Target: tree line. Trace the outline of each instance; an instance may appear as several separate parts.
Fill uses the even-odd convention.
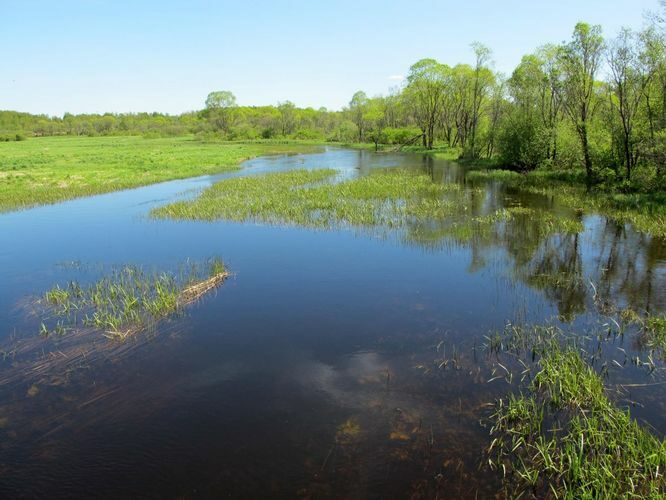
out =
[[[480,43],[472,44],[473,64],[449,65],[425,58],[412,65],[403,85],[382,96],[370,97],[363,91],[356,92],[342,111],[298,107],[288,100],[273,106],[238,106],[234,95],[228,91],[210,92],[203,110],[176,115],[158,113],[65,115],[59,118],[0,110],[0,139],[15,140],[30,136],[55,135],[117,135],[138,134],[148,136],[195,134],[203,138],[222,138],[228,140],[287,139],[366,143],[421,146],[425,150],[450,147],[469,160],[491,159],[523,171],[543,167],[563,169],[582,168],[588,186],[600,182],[624,183],[625,187],[663,188],[666,168],[666,21],[655,13],[641,31],[623,30],[612,39],[604,39],[600,26],[578,23],[569,41],[556,45],[546,45],[524,57],[509,77],[493,70],[491,50]]]

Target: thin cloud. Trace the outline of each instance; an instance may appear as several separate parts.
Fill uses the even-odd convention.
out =
[[[393,81],[400,81],[404,80],[404,76],[399,74],[397,75],[390,75],[388,78],[388,80]]]

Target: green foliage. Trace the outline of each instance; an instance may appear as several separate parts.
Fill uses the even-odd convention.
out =
[[[498,146],[501,152],[501,161],[503,165],[515,167],[524,170],[532,170],[543,164],[548,157],[549,137],[548,133],[536,120],[528,119],[517,113],[506,120],[500,134]]]
[[[327,227],[339,225],[368,226],[382,225],[389,226],[402,226],[412,217],[439,217],[451,213],[452,205],[442,198],[442,194],[459,190],[459,186],[434,184],[428,176],[405,171],[392,171],[380,172],[354,180],[333,184],[329,183],[337,171],[327,170],[297,171],[223,180],[205,191],[196,200],[177,202],[152,211],[153,216],[184,219],[260,221],[278,224],[290,223],[313,227]]]
[[[615,407],[607,397],[601,377],[584,362],[578,351],[551,342],[539,362],[540,369],[528,387],[528,393],[499,400],[492,418],[491,464],[504,470],[512,494],[519,495],[529,492],[538,497],[551,496],[558,498],[621,498],[629,497],[656,498],[666,496],[666,481],[664,475],[666,464],[666,442],[659,440],[631,418],[628,412]]]
[[[221,283],[228,273],[222,259],[216,257],[203,264],[191,262],[178,273],[147,272],[137,266],[127,266],[114,270],[109,274],[88,285],[82,285],[75,281],[70,281],[64,288],[57,285],[45,293],[44,298],[55,318],[65,318],[57,320],[55,328],[51,329],[45,323],[54,323],[45,317],[41,324],[41,334],[64,333],[87,327],[101,330],[109,337],[124,338],[141,330],[165,317],[179,312],[186,305]]]
[[[187,137],[172,139],[144,139],[137,137],[57,138],[37,138],[24,142],[0,143],[0,211],[12,210],[84,196],[144,185],[167,180],[217,173],[237,169],[240,162],[257,155],[282,152],[308,151],[314,149],[310,146],[270,144],[226,144],[203,142]]]
[[[386,144],[405,144],[417,138],[420,134],[420,130],[417,128],[394,128],[390,127],[383,130]]]

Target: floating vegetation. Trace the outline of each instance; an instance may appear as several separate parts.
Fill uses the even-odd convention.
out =
[[[39,332],[45,336],[53,334],[63,335],[69,331],[88,327],[104,331],[106,336],[117,338],[125,338],[142,330],[167,316],[180,312],[183,307],[194,302],[219,285],[229,275],[221,259],[213,258],[206,265],[190,264],[187,270],[178,274],[168,273],[147,272],[136,266],[126,266],[114,271],[89,285],[83,286],[76,281],[71,281],[64,287],[57,285],[45,293],[44,300],[56,321],[50,328],[42,321]]]
[[[620,317],[623,325],[629,326],[634,325],[639,327],[639,331],[638,342],[642,348],[658,352],[662,359],[666,360],[666,315],[653,315],[647,314],[641,315],[632,309],[626,308],[620,312]]]
[[[502,470],[511,494],[518,496],[529,493],[537,497],[547,496],[573,498],[661,497],[666,495],[666,443],[658,439],[632,419],[628,411],[616,407],[608,398],[601,378],[583,359],[578,351],[571,347],[563,347],[551,342],[538,363],[539,370],[522,393],[499,400],[492,416],[492,442],[489,450],[491,467]]]

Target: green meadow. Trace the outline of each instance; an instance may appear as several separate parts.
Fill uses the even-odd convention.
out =
[[[54,203],[74,198],[136,187],[164,181],[237,170],[241,161],[260,155],[312,151],[314,146],[295,144],[256,143],[252,144],[206,142],[189,137],[167,138],[119,137],[42,137],[24,141],[0,143],[0,211],[7,211]]]

